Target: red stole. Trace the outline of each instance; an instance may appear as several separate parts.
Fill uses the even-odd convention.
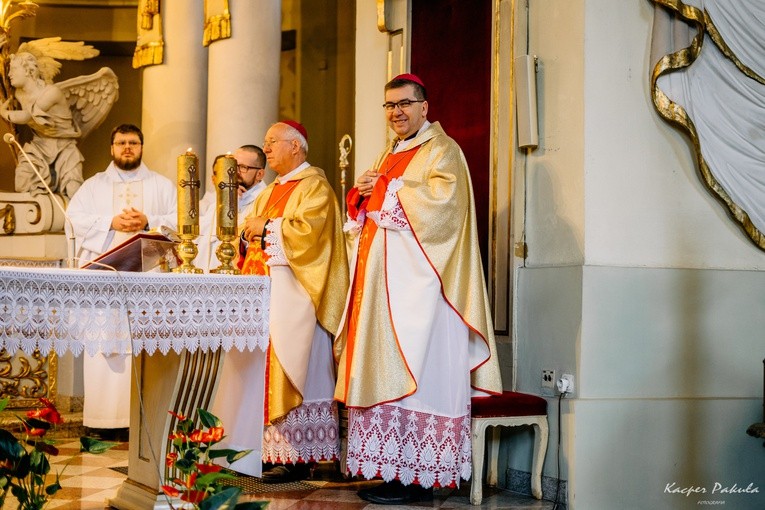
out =
[[[363,288],[366,269],[366,263],[370,247],[378,229],[377,224],[371,220],[365,220],[361,231],[353,280],[351,286],[351,290],[347,322],[345,373],[350,374],[356,338],[356,328],[359,320],[366,319],[358,316],[363,295]],[[391,153],[384,159],[378,171],[380,175],[370,196],[365,198],[358,207],[358,210],[379,211],[384,201],[389,182],[393,179],[401,177],[419,148],[418,147],[395,154]],[[359,198],[358,189],[354,187],[348,193],[348,203]],[[350,381],[350,377],[346,377],[345,381]]]

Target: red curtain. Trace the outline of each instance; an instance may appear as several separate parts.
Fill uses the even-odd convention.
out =
[[[490,157],[492,0],[414,0],[412,6],[411,71],[422,79],[428,91],[428,121],[439,121],[447,134],[456,140],[465,154],[470,170],[475,196],[479,237],[485,272],[487,267],[489,212]]]

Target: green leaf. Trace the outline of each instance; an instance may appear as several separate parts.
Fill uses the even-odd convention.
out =
[[[35,418],[28,418],[22,417],[17,415],[17,418],[24,423],[30,428],[49,430],[52,424],[46,421]]]
[[[35,450],[36,450],[45,454],[50,454],[48,455],[56,456],[59,454],[59,450],[48,441],[37,441],[35,444]]]
[[[236,476],[228,473],[222,472],[217,472],[213,473],[208,473],[201,476],[196,479],[196,486],[203,487],[215,484],[220,480],[227,479],[236,479]]]
[[[227,461],[229,464],[234,462],[244,457],[249,454],[252,450],[250,448],[249,450],[245,450],[237,452],[233,455],[229,455],[226,457]]]
[[[235,487],[230,487],[202,501],[198,508],[201,510],[225,510],[234,508],[241,492],[241,488]]]
[[[182,471],[187,473],[196,466],[196,462],[192,460],[188,459],[179,459],[175,461],[174,467]]]
[[[19,478],[25,478],[29,474],[30,468],[30,457],[25,451],[19,458],[15,465],[15,469],[11,470],[10,473],[13,476]]]
[[[46,494],[50,496],[54,495],[57,491],[61,489],[62,487],[58,481],[55,482],[55,483],[48,485],[45,489]]]
[[[191,419],[187,419],[178,422],[177,429],[185,434],[188,434],[193,428],[193,422]]]
[[[0,458],[4,459],[8,459],[15,462],[26,452],[15,436],[6,430],[0,428]]]
[[[82,452],[87,452],[93,454],[100,454],[105,452],[109,450],[119,443],[113,442],[103,441],[98,439],[87,437],[81,437],[80,440],[81,449],[79,450]]]
[[[240,453],[236,450],[230,449],[225,449],[213,450],[211,449],[207,451],[208,458],[212,459],[226,457]]]
[[[11,492],[14,497],[21,501],[27,498],[26,490],[14,484],[11,488]]]
[[[10,397],[6,396],[6,397],[0,400],[0,411],[6,410],[5,409],[10,402]]]
[[[43,475],[47,474],[50,470],[50,465],[48,459],[43,452],[38,450],[34,450],[30,455],[30,470],[35,473],[39,475]]]
[[[205,428],[218,427],[222,426],[222,422],[219,418],[205,410],[200,407],[198,410],[200,421]]]

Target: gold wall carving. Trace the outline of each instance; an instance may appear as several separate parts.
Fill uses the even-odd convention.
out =
[[[203,44],[206,48],[211,42],[231,37],[231,17],[229,9],[228,0],[205,0],[204,7],[204,15],[205,21],[203,39]]]
[[[8,408],[25,408],[37,406],[39,397],[46,397],[54,402],[57,391],[57,368],[58,359],[56,353],[52,352],[47,356],[42,356],[37,349],[33,354],[29,355],[20,350],[11,355],[6,349],[1,349],[0,354],[0,396],[11,398]]]

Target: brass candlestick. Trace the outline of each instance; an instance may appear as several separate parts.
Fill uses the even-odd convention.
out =
[[[200,179],[198,158],[189,147],[185,153],[180,155],[177,160],[178,234],[182,241],[177,249],[178,256],[182,261],[181,265],[173,269],[173,272],[182,273],[202,273],[203,271],[192,264],[198,253],[198,249],[194,241],[199,235],[199,201]]]
[[[216,250],[216,255],[221,264],[217,268],[210,270],[210,273],[239,275],[241,271],[230,263],[236,255],[236,250],[232,242],[238,236],[238,195],[237,160],[229,154],[216,159],[214,166],[214,181],[216,192],[216,234],[221,243]]]

